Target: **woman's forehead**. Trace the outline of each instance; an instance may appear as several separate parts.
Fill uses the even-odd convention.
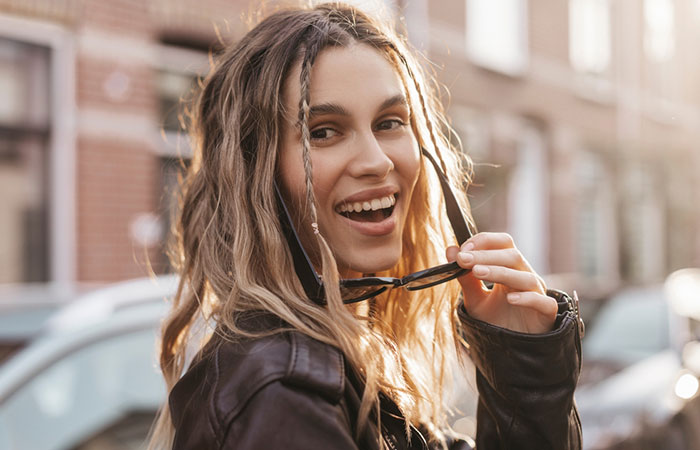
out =
[[[362,107],[372,107],[374,103],[379,105],[387,100],[401,95],[405,96],[404,86],[396,69],[385,54],[367,44],[354,44],[344,47],[328,47],[320,52],[311,70],[309,89],[311,104],[332,104]],[[285,82],[285,87],[283,95],[285,106],[291,112],[297,109],[301,96],[301,62],[294,65]]]

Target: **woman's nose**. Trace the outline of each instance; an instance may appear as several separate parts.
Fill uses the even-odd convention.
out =
[[[394,163],[379,141],[373,133],[364,133],[357,135],[352,144],[354,148],[351,150],[354,155],[348,168],[350,174],[355,177],[364,177],[369,176],[379,178],[385,178],[394,168]]]

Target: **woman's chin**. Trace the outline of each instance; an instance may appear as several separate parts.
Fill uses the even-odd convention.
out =
[[[358,278],[368,274],[373,274],[391,269],[396,266],[400,258],[398,254],[396,256],[384,254],[380,257],[372,258],[370,254],[365,258],[358,258],[354,261],[338,261],[340,274],[342,278]]]

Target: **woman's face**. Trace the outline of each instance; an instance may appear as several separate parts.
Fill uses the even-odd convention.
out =
[[[401,80],[392,65],[379,52],[364,44],[355,44],[348,47],[324,49],[318,56],[311,72],[309,123],[314,192],[316,197],[319,229],[333,250],[342,276],[349,277],[362,273],[372,273],[393,267],[401,257],[402,235],[413,190],[419,174],[420,158],[419,147],[411,126],[409,108]],[[302,154],[301,131],[296,114],[300,99],[300,64],[296,64],[285,82],[283,100],[288,114],[284,121],[283,139],[279,157],[279,170],[284,188],[294,205],[303,205],[306,191]],[[306,249],[315,248],[310,220],[304,220],[299,231]]]

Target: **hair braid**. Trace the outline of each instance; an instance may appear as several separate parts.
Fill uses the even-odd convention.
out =
[[[439,99],[425,83],[433,80],[392,27],[349,6],[333,2],[311,7],[283,8],[266,18],[234,45],[221,54],[201,87],[199,101],[188,126],[193,137],[194,162],[190,167],[174,235],[172,259],[181,275],[181,286],[174,298],[173,311],[164,326],[161,364],[168,389],[172,389],[188,365],[191,344],[201,349],[248,337],[255,338],[292,329],[340,349],[364,385],[354,433],[358,441],[367,429],[381,441],[380,392],[395,401],[409,424],[429,430],[429,439],[444,448],[449,427],[444,411],[458,347],[455,343],[457,318],[452,304],[459,295],[460,287],[450,283],[416,294],[398,289],[372,300],[368,312],[342,304],[338,265],[328,240],[318,230],[318,220],[324,218],[322,204],[317,204],[313,186],[310,86],[312,66],[325,49],[369,45],[393,63],[407,92],[416,138],[433,152],[455,181],[459,178],[455,150],[440,127],[446,125]],[[309,301],[293,269],[293,256],[281,232],[272,186],[274,179],[280,175],[279,155],[288,127],[288,111],[302,140],[293,143],[302,163],[306,184],[292,194],[301,232],[324,284],[327,305],[321,308]],[[393,276],[420,270],[440,259],[445,239],[450,239],[449,225],[440,205],[431,203],[432,193],[439,188],[436,177],[422,174],[423,161],[411,200],[402,237],[402,257],[395,267],[381,273]],[[168,403],[163,405],[149,448],[172,449],[175,430]],[[260,330],[248,330],[239,319],[261,311],[279,318],[289,326]],[[212,319],[217,326],[211,346],[203,348],[192,328],[199,318]],[[283,88],[299,67],[298,84],[301,95],[297,104],[287,105]],[[316,237],[310,237],[309,221]]]
[[[301,129],[301,139],[303,164],[305,173],[306,195],[306,206],[309,210],[315,235],[318,235],[317,215],[314,191],[313,190],[313,171],[310,152],[311,142],[309,125],[310,107],[310,87],[311,69],[317,55],[322,45],[321,39],[318,39],[307,44],[303,60],[301,64],[300,81],[300,89],[301,95],[299,107],[299,122]]]
[[[321,31],[323,33],[315,33],[316,39],[307,39],[300,72],[300,89],[299,118],[301,130],[302,157],[305,174],[306,204],[311,220],[311,226],[319,244],[321,260],[321,275],[325,289],[326,300],[330,307],[339,313],[343,305],[338,286],[339,280],[335,258],[329,245],[319,230],[315,196],[313,188],[313,170],[310,151],[311,147],[311,142],[309,125],[310,109],[310,91],[311,69],[320,51],[326,44],[324,39],[331,24],[321,20],[310,25],[308,30]]]

